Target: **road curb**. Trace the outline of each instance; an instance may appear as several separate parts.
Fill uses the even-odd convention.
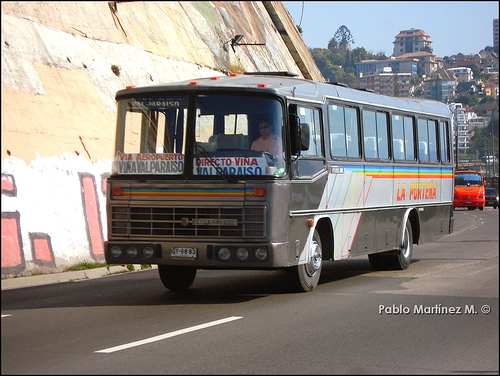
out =
[[[91,269],[77,271],[47,274],[34,276],[20,277],[1,280],[1,291],[5,290],[19,288],[50,284],[64,282],[68,282],[88,279],[92,279],[130,271],[126,266],[119,265],[117,266],[113,266]],[[139,270],[135,267],[134,265],[134,270]]]

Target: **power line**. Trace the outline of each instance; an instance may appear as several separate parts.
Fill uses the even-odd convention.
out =
[[[305,1],[302,1],[302,7],[300,21],[298,26],[300,29],[301,25],[302,19],[303,18]]]

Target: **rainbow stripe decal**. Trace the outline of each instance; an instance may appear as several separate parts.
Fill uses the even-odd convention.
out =
[[[355,173],[360,173],[373,178],[398,178],[421,179],[429,178],[430,179],[453,178],[453,168],[440,168],[442,167],[434,168],[410,167],[395,167],[367,166],[363,169],[359,169],[355,168],[350,170]],[[347,170],[349,168],[343,167]]]

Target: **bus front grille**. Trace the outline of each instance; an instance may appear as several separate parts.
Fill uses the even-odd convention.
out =
[[[265,207],[227,208],[212,208],[142,207],[111,206],[111,236],[121,237],[126,236],[139,238],[140,237],[174,237],[205,238],[209,237],[222,238],[262,238],[266,237],[265,212]]]

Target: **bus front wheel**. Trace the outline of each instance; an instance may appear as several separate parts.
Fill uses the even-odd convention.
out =
[[[304,264],[302,264],[292,267],[286,269],[287,279],[294,291],[305,292],[311,291],[318,285],[322,267],[322,248],[320,235],[317,230],[315,230],[309,248],[309,260]]]
[[[196,267],[185,266],[158,265],[158,269],[160,278],[164,286],[168,289],[174,291],[180,291],[187,290],[191,286],[194,281],[197,271]]]

